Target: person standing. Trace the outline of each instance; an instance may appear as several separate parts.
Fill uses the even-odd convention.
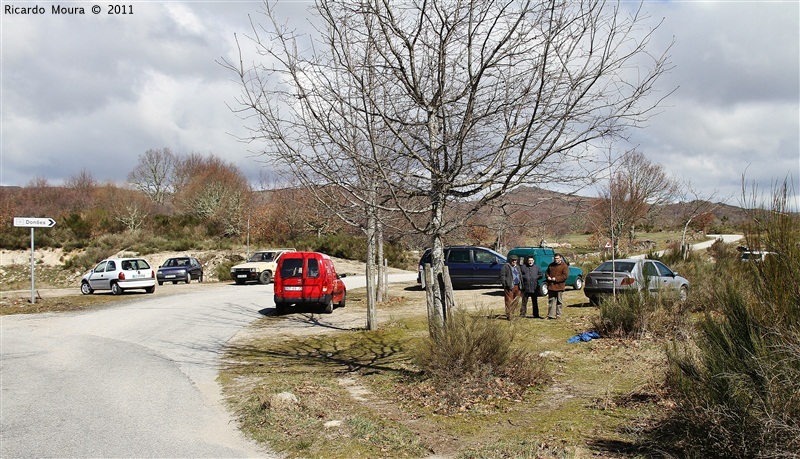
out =
[[[528,256],[520,267],[522,278],[520,316],[524,318],[527,312],[527,305],[528,299],[531,299],[531,310],[534,318],[541,318],[539,311],[537,294],[539,286],[539,281],[543,276],[539,266],[535,264],[534,256]]]
[[[563,293],[566,287],[566,280],[569,274],[568,268],[561,255],[557,253],[554,256],[554,261],[548,267],[545,274],[548,287],[548,312],[547,319],[556,319],[561,318]]]
[[[501,281],[504,291],[505,310],[507,318],[511,320],[513,316],[513,308],[518,304],[520,295],[520,286],[522,281],[520,269],[518,265],[518,255],[511,255],[501,269]]]

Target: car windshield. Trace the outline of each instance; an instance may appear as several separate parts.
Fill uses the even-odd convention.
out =
[[[275,256],[275,252],[258,252],[253,254],[248,261],[253,262],[270,262],[274,261]]]
[[[189,266],[189,259],[187,258],[171,258],[173,259],[169,259],[164,263],[163,267]]]
[[[633,271],[635,264],[634,262],[619,262],[621,261],[614,262],[610,261],[606,261],[593,271],[606,272],[627,272],[629,273]]]

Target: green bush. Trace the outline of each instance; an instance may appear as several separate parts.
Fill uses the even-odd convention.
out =
[[[747,246],[777,253],[765,261],[742,263],[718,247],[712,251],[719,268],[727,268],[730,275],[717,277],[706,300],[711,302],[691,342],[672,345],[668,352],[669,363],[667,383],[678,407],[649,433],[648,441],[655,443],[657,448],[679,457],[716,458],[796,457],[800,447],[800,215],[787,207],[790,194],[785,184],[773,197],[770,208],[753,206],[752,224],[747,233]]]
[[[599,307],[600,313],[593,321],[593,325],[596,331],[606,337],[613,337],[637,339],[647,336],[658,338],[679,338],[685,336],[689,318],[687,310],[687,303],[680,300],[678,291],[664,290],[653,294],[637,291],[623,291],[617,294],[616,298],[609,295],[601,300]]]
[[[548,380],[543,360],[530,352],[513,346],[514,338],[513,326],[509,326],[508,322],[491,319],[484,314],[471,315],[462,310],[454,310],[451,315],[446,326],[446,332],[440,334],[438,338],[426,338],[415,350],[415,360],[422,369],[426,384],[430,385],[430,390],[424,390],[427,396],[433,396],[439,399],[431,404],[441,407],[440,411],[447,413],[467,409],[474,405],[493,398],[519,397],[528,388]]]

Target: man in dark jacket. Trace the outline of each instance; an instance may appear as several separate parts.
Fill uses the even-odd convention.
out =
[[[520,292],[520,288],[522,280],[517,255],[512,255],[508,258],[508,262],[501,267],[501,281],[504,291],[505,309],[508,320],[511,320],[513,316],[513,310],[519,301]]]
[[[539,312],[537,295],[539,286],[539,280],[543,275],[538,265],[536,265],[533,256],[528,256],[520,267],[522,279],[520,317],[526,317],[528,299],[531,299],[531,309],[534,318],[541,318]]]
[[[563,261],[562,255],[558,253],[554,255],[554,262],[549,265],[545,274],[548,285],[548,312],[547,319],[557,319],[561,317],[562,307],[562,301],[563,293],[566,287],[566,280],[569,274],[568,266]]]

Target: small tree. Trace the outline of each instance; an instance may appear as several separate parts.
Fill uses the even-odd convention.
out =
[[[610,180],[601,191],[601,197],[592,208],[589,218],[592,226],[602,234],[611,239],[613,247],[617,247],[619,238],[625,233],[628,247],[635,239],[636,226],[650,217],[664,204],[668,203],[675,195],[677,188],[676,181],[667,174],[662,165],[650,162],[642,153],[634,151],[623,155]]]
[[[235,165],[228,163],[213,155],[204,156],[194,153],[187,156],[178,158],[175,163],[172,182],[175,188],[174,200],[176,205],[189,214],[205,220],[216,230],[227,236],[240,235],[245,227],[251,192],[247,179]]]
[[[128,174],[128,182],[132,184],[134,188],[140,190],[152,200],[159,204],[164,204],[166,198],[172,191],[171,181],[176,158],[169,148],[165,148],[159,149],[150,149],[140,156],[137,166]]]

